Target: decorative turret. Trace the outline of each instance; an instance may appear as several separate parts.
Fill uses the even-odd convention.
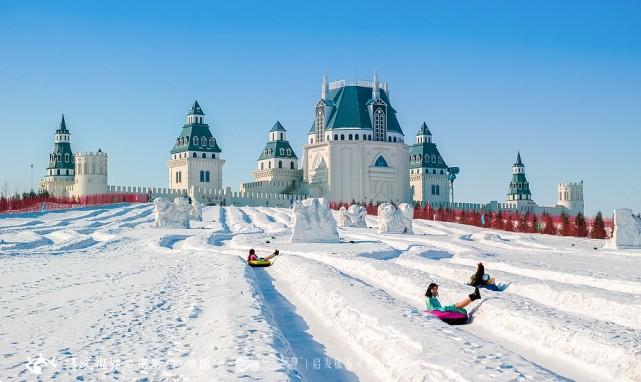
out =
[[[529,183],[526,178],[525,171],[525,166],[518,151],[517,152],[517,157],[512,169],[513,176],[509,186],[509,191],[507,195],[507,203],[514,204],[518,209],[522,206],[530,206],[534,205],[531,192],[529,188]]]
[[[55,176],[72,177],[69,179],[73,180],[74,170],[74,158],[70,142],[70,133],[66,126],[65,118],[63,113],[59,127],[55,132],[54,145],[54,151],[50,154],[47,176]]]
[[[204,118],[205,114],[196,100],[187,114],[186,124],[182,127],[181,132],[171,151],[171,158],[168,162],[169,172],[169,188],[176,189],[186,189],[191,190],[195,187],[222,189],[222,168],[225,161],[221,159],[221,150],[211,132],[209,125],[205,123]],[[191,197],[197,198],[196,194]]]
[[[276,121],[276,122],[270,130],[269,133],[269,140],[270,142],[281,141],[285,141],[287,140],[286,133],[286,129],[281,125],[279,121]]]
[[[413,200],[420,202],[427,202],[431,204],[440,203],[447,203],[449,200],[448,167],[436,146],[432,141],[432,134],[425,122],[423,122],[416,135],[416,143],[410,147],[409,155],[410,173],[410,185],[413,191]]]

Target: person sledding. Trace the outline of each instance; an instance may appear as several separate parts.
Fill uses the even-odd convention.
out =
[[[475,291],[466,298],[454,304],[442,306],[438,298],[438,285],[434,283],[430,283],[425,294],[427,310],[425,312],[438,318],[451,325],[456,325],[465,324],[469,318],[466,310],[465,309],[471,302],[481,298],[480,292],[478,288],[475,288]]]
[[[495,284],[495,279],[485,272],[484,266],[482,263],[478,263],[476,272],[471,277],[468,285],[481,288],[485,288],[494,291],[502,291],[506,287]]]
[[[444,312],[448,311],[453,312],[466,313],[468,312],[463,308],[467,306],[472,302],[481,298],[480,292],[478,287],[476,287],[474,292],[464,299],[454,304],[442,306],[438,298],[438,285],[434,283],[430,283],[425,294],[426,298],[426,302],[427,310],[435,310]]]
[[[264,267],[272,265],[271,259],[279,255],[279,250],[277,249],[270,255],[264,258],[257,256],[254,249],[250,249],[247,259],[247,263],[251,266],[256,267]]]

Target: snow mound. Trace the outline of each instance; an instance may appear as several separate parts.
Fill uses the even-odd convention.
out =
[[[340,227],[367,227],[366,223],[365,218],[367,214],[367,210],[364,206],[353,204],[347,209],[342,206],[339,211],[340,217]]]
[[[203,205],[199,202],[194,200],[191,207],[189,215],[191,220],[202,221],[203,221],[202,214]]]
[[[392,204],[388,203],[384,203],[378,206],[379,227],[378,232],[381,233],[402,233],[413,234],[412,224],[413,214],[413,207],[406,203],[403,203],[396,207]]]
[[[608,247],[617,249],[636,248],[641,248],[641,217],[634,215],[632,209],[616,209],[614,212],[614,233],[612,239],[608,242]]]
[[[331,212],[329,204],[325,198],[308,198],[301,202],[295,201],[292,208],[291,217],[292,233],[290,242],[339,242],[339,237],[337,229],[337,224]]]
[[[189,203],[187,199],[179,197],[175,199],[173,203],[164,198],[158,198],[154,199],[154,215],[155,219],[154,223],[154,227],[175,227],[190,228],[189,222],[190,214],[193,208]]]

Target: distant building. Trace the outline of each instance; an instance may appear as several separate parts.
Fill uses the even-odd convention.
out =
[[[521,158],[520,152],[517,152],[517,158],[512,168],[512,179],[509,185],[509,190],[507,196],[506,203],[515,209],[521,211],[526,211],[531,210],[537,205],[532,199],[532,194],[529,187],[529,183],[526,178],[525,171],[525,166]]]
[[[411,146],[409,153],[410,181],[413,202],[426,202],[431,204],[438,203],[447,203],[449,200],[449,187],[447,169],[447,165],[432,140],[432,134],[425,122],[423,122],[416,136],[416,143]]]
[[[223,188],[222,170],[225,162],[221,157],[222,152],[211,132],[209,126],[204,120],[205,114],[196,100],[187,115],[186,122],[183,126],[171,152],[171,158],[167,163],[169,174],[169,188],[186,190],[192,187],[205,187],[219,190]]]

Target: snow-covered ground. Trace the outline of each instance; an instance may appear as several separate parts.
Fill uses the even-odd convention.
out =
[[[368,228],[339,228],[341,243],[290,243],[289,210],[273,208],[205,207],[202,222],[192,222],[192,228],[153,228],[152,206],[136,204],[0,217],[0,381],[97,380],[145,381],[168,380],[203,381],[253,380],[363,381],[641,381],[641,251],[618,251],[603,249],[604,241],[501,232],[447,223],[414,220],[414,235],[377,234],[377,217],[367,217]],[[509,286],[503,293],[482,290],[483,299],[469,307],[473,317],[468,325],[450,326],[423,313],[425,287],[432,281],[439,283],[442,303],[459,301],[473,290],[465,284],[480,260],[488,273]],[[243,262],[250,247],[263,257],[278,248],[281,254],[272,267],[251,269]]]

